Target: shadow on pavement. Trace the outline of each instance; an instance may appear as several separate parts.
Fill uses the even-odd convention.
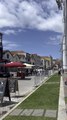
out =
[[[25,79],[20,78],[19,80],[31,80],[31,78],[23,78]]]
[[[15,95],[11,97],[15,98],[21,98],[27,96],[25,95]]]
[[[0,107],[4,107],[12,105],[17,103],[18,102],[10,101],[5,101],[2,103],[0,103]]]

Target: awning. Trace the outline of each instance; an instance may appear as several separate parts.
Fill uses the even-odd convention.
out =
[[[20,62],[10,62],[3,65],[6,67],[25,67],[27,66]]]
[[[23,63],[26,67],[24,68],[30,68],[30,69],[36,65],[29,64],[27,63]]]

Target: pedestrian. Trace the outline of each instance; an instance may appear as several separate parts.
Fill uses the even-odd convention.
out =
[[[59,67],[58,74],[59,75],[61,75],[61,69]]]

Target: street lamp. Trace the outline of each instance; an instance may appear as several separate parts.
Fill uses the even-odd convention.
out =
[[[63,4],[63,11],[64,25],[64,34],[63,37],[64,35],[63,40],[63,50],[62,48],[63,56],[63,69],[65,74],[67,74],[67,0],[56,0],[56,2],[58,6],[59,10],[60,9],[62,8],[62,4]]]
[[[64,31],[63,44],[63,69],[65,74],[67,74],[67,0],[64,0],[64,9],[63,13],[64,21]]]

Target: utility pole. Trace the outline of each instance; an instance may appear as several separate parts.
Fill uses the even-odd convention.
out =
[[[61,10],[61,8],[63,9],[63,13],[64,25],[64,32],[63,35],[64,33],[63,38],[62,45],[63,43],[62,47],[63,45],[62,50],[63,58],[62,62],[63,60],[63,66],[62,67],[65,74],[67,74],[67,0],[56,0],[56,4],[57,3],[59,9]],[[64,7],[62,7],[62,6],[63,6]]]
[[[64,31],[63,44],[63,67],[64,73],[67,73],[67,0],[64,0],[64,9],[63,13],[64,19]]]

